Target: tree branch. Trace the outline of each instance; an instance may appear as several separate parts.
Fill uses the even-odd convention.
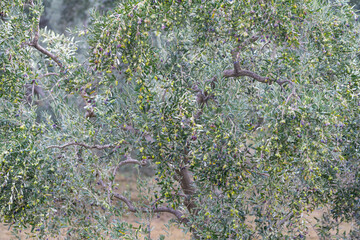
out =
[[[233,64],[234,65],[233,69],[224,70],[223,75],[225,78],[234,77],[238,77],[245,76],[250,77],[258,81],[263,83],[267,83],[272,84],[270,83],[274,82],[278,83],[281,87],[285,83],[293,84],[291,81],[287,80],[280,80],[280,79],[275,81],[267,77],[263,77],[253,72],[248,70],[242,69],[241,68],[239,61],[239,51],[247,45],[254,42],[259,39],[259,36],[256,34],[246,40],[231,51]]]
[[[132,203],[129,199],[124,196],[123,195],[112,192],[112,182],[111,184],[110,182],[108,187],[101,179],[97,182],[108,192],[108,198],[110,198],[110,195],[114,196],[114,197],[123,202],[126,204],[130,212],[140,212],[138,211],[145,213],[149,212],[149,208],[141,208],[137,209]],[[163,207],[155,207],[156,200],[155,203],[151,204],[152,206],[152,212],[156,213],[160,213],[165,212],[170,213],[176,216],[178,220],[182,223],[187,224],[189,221],[184,215],[181,211],[172,208],[161,206]],[[137,164],[142,166],[143,165],[147,164],[147,160],[137,161],[139,160],[134,159],[129,156],[128,155],[126,160],[119,163],[117,167],[114,169],[113,174],[115,176],[117,169],[122,166],[128,164]],[[189,193],[188,190],[187,193]],[[110,200],[109,203],[110,205]]]
[[[34,99],[34,98],[36,94],[39,98],[40,99],[46,99],[46,95],[44,91],[40,86],[36,85],[35,81],[31,84],[25,84],[25,89],[26,91],[25,96],[26,102],[30,105],[32,105],[34,101],[36,105],[37,102]]]
[[[282,80],[278,79],[280,80],[276,80],[276,84],[277,82],[281,87],[284,83],[288,83],[292,85],[293,85],[293,82],[289,80],[284,79],[286,80]]]
[[[178,173],[177,179],[180,183],[181,187],[183,191],[186,196],[184,203],[187,208],[189,212],[196,215],[196,214],[198,210],[196,205],[194,201],[193,200],[193,196],[196,192],[191,179],[191,175],[189,170],[188,167],[183,167],[179,170],[176,170],[177,175]]]
[[[142,159],[144,160],[139,161],[130,157],[131,156],[126,156],[127,158],[126,160],[122,161],[114,168],[113,172],[113,176],[115,177],[117,170],[122,166],[129,164],[136,164],[142,166],[146,166],[148,163],[147,159]]]
[[[47,73],[38,77],[41,78],[42,78],[53,75],[58,76],[60,75],[57,73]]]
[[[80,94],[85,103],[86,107],[84,107],[86,111],[85,116],[87,118],[96,117],[94,110],[91,104],[91,103],[88,102],[88,100],[91,100],[89,94],[86,93],[86,89],[84,88],[82,88]]]
[[[263,77],[251,71],[237,68],[239,69],[233,69],[229,70],[231,69],[226,70],[223,72],[223,76],[226,78],[233,77],[238,77],[245,76],[250,77],[254,79],[259,82],[271,84],[272,82],[276,82],[277,83],[282,87],[283,87],[283,84],[287,83],[293,85],[293,82],[289,80],[285,79],[286,80],[280,80],[280,79],[275,81],[267,77]]]
[[[292,217],[293,217],[294,213],[293,215],[293,212],[290,212],[285,218],[281,220],[277,223],[277,227],[278,229],[287,221]]]
[[[140,130],[136,129],[129,124],[125,124],[125,126],[121,126],[121,129],[134,133],[140,133]],[[153,143],[155,141],[150,134],[146,133],[143,133],[143,138],[144,136],[145,140],[151,143]]]
[[[62,64],[56,55],[53,54],[43,47],[38,43],[39,39],[39,26],[40,18],[39,16],[37,25],[36,30],[34,28],[34,33],[35,35],[33,39],[30,43],[26,43],[30,46],[33,47],[42,53],[46,55],[55,61],[60,68],[63,68],[63,66]],[[33,1],[30,1],[30,6],[34,6],[34,5]]]
[[[112,187],[113,183],[109,183],[109,186],[105,186],[107,185],[100,179],[99,182],[102,186],[103,188],[107,190],[109,199],[111,194],[112,195],[126,204],[130,212],[136,212],[140,211],[145,213],[150,211],[146,208],[144,208],[136,209],[130,200],[125,197],[125,196],[115,193],[112,192]],[[152,206],[152,212],[156,213],[160,213],[165,212],[170,213],[176,216],[181,223],[185,223],[185,225],[188,221],[188,220],[181,211],[176,210],[168,207],[155,207],[155,206],[156,201]],[[127,156],[127,160],[120,162],[114,170],[113,173],[114,177],[115,176],[117,169],[122,166],[128,164],[137,164],[141,166],[143,166],[147,164],[147,160],[145,159],[141,161],[134,159],[129,156]],[[110,198],[109,200],[108,199],[110,205]]]
[[[257,74],[248,70],[239,70],[237,71],[233,69],[231,70],[226,70],[223,72],[223,76],[226,78],[230,77],[234,77],[247,76],[252,78],[258,81],[263,83],[267,83],[269,79],[265,77],[260,76]]]
[[[53,54],[41,46],[38,42],[39,34],[38,29],[35,33],[35,36],[32,42],[28,43],[28,45],[33,47],[42,53],[46,55],[52,59],[57,63],[60,68],[63,68],[63,66],[61,62],[59,61],[58,57]]]
[[[239,73],[241,71],[241,67],[239,61],[238,62],[239,54],[239,50],[240,50],[247,45],[256,41],[259,37],[258,35],[254,35],[250,38],[249,38],[243,42],[234,49],[231,51],[233,63],[234,65],[234,71],[235,73]]]
[[[157,213],[161,213],[165,212],[170,213],[176,216],[179,221],[186,224],[189,221],[184,215],[181,211],[173,209],[174,208],[167,207],[161,206],[163,207],[154,207],[152,208],[152,212]],[[111,194],[116,198],[120,200],[126,204],[130,212],[140,212],[138,211],[145,213],[149,212],[149,210],[145,208],[141,208],[139,209],[135,208],[131,201],[124,196],[119,194],[113,193]]]
[[[114,148],[118,146],[116,145],[109,144],[107,145],[93,145],[91,146],[84,143],[73,142],[67,143],[61,146],[55,145],[51,145],[45,148],[47,149],[54,148],[63,149],[67,147],[75,145],[77,146],[81,146],[85,148],[92,149],[96,149],[101,150],[109,148]]]
[[[127,156],[127,159],[119,163],[118,168],[124,165],[131,164],[136,164],[142,166],[144,166],[149,162],[145,159],[141,160],[141,161],[134,159],[129,156]]]

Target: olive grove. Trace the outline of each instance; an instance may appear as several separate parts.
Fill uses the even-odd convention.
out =
[[[146,224],[132,225],[123,218],[130,212],[144,218],[163,212],[172,214],[175,221],[196,239],[304,239],[308,232],[303,215],[319,208],[324,208],[324,215],[315,228],[320,238],[340,237],[336,230],[340,222],[354,222],[352,232],[341,233],[343,238],[353,239],[360,237],[360,172],[359,25],[356,11],[343,0],[187,0],[122,0],[109,12],[92,11],[90,23],[86,29],[60,34],[38,26],[44,9],[41,0],[5,0],[0,3],[0,221],[10,224],[15,231],[27,228],[40,238],[61,235],[71,239],[91,238],[140,239],[149,235]],[[145,178],[138,174],[138,186],[143,197],[134,201],[130,192],[121,192],[115,180],[121,169],[130,166],[136,168],[149,167],[155,170],[154,176]],[[87,46],[87,52],[79,56],[77,48]]]

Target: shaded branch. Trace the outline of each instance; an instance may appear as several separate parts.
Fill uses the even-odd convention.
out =
[[[0,14],[0,19],[5,22],[7,20],[5,19],[6,17],[5,13],[1,11]]]
[[[214,83],[217,82],[217,78],[215,77],[212,78],[204,81],[206,82],[210,82],[211,84],[211,86],[214,90],[215,86],[214,88],[212,84],[216,84]]]
[[[109,183],[108,186],[100,179],[99,179],[98,183],[107,191],[109,203],[110,205],[110,197],[111,195],[115,197],[117,199],[125,203],[127,206],[130,212],[139,212],[148,213],[150,209],[146,208],[136,208],[130,200],[124,196],[123,195],[112,192],[112,182]],[[181,211],[173,209],[173,208],[163,206],[157,207],[155,207],[157,200],[152,204],[151,205],[151,211],[154,213],[170,213],[177,217],[178,220],[182,223],[187,224],[189,221]],[[114,176],[118,168],[124,165],[129,164],[133,164],[144,165],[148,162],[147,161],[146,159],[141,161],[134,159],[129,156],[126,157],[128,158],[124,161],[120,162],[113,172]],[[189,193],[188,191],[184,193]]]
[[[292,91],[292,92],[287,98],[284,104],[284,105],[288,105],[287,104],[290,100],[292,97],[298,97],[300,99],[298,95],[297,96],[296,91],[294,87]],[[285,112],[285,107],[282,112],[282,118]]]
[[[282,80],[278,79],[280,80],[276,80],[276,84],[277,83],[281,86],[285,83],[290,83],[288,84],[293,85],[293,82],[289,80]]]
[[[26,84],[24,85],[25,89],[25,99],[26,103],[30,106],[36,105],[37,106],[36,113],[36,122],[39,123],[42,121],[42,114],[43,112],[47,112],[50,116],[50,117],[54,124],[53,126],[57,128],[58,128],[58,120],[53,109],[50,104],[51,100],[50,94],[46,91],[40,86],[36,84],[35,80],[33,80],[31,84]]]
[[[208,106],[208,102],[210,99],[214,101],[214,102],[218,104],[214,94],[209,94],[207,90],[200,90],[197,84],[192,87],[193,92],[194,91],[197,92],[196,99],[197,102],[200,107],[200,109],[194,116],[195,119],[197,119],[202,115],[203,111],[202,111],[205,104]],[[210,83],[211,88],[214,89],[215,89],[216,85],[214,84],[217,82],[217,78],[215,77],[212,78],[204,81],[206,83]]]
[[[243,42],[239,47],[242,48],[249,44],[254,42],[259,39],[259,35],[257,34],[254,35]]]

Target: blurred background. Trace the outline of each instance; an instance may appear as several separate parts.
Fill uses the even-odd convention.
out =
[[[102,12],[105,12],[111,9],[116,5],[118,1],[110,0],[44,0],[44,13],[41,19],[40,24],[42,28],[46,27],[58,33],[65,33],[67,28],[77,28],[81,29],[88,26],[90,19],[90,10],[94,8]]]
[[[40,23],[40,27],[46,27],[58,33],[66,33],[66,29],[78,28],[81,29],[89,25],[90,19],[90,9],[95,8],[103,13],[112,8],[116,5],[119,0],[44,0],[44,4],[45,10]],[[360,9],[360,0],[350,0],[348,3],[358,10]]]

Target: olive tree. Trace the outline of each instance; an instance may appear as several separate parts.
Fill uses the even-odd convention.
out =
[[[149,231],[145,223],[134,226],[123,218],[130,211],[145,219],[157,213],[167,212],[196,239],[304,238],[308,232],[303,214],[323,206],[325,221],[319,221],[317,228],[319,236],[330,238],[330,231],[343,221],[353,221],[358,227],[359,219],[360,171],[359,156],[360,105],[359,94],[359,27],[357,14],[344,1],[307,0],[193,1],[143,1],[123,0],[112,10],[103,15],[93,10],[91,23],[88,29],[63,36],[38,27],[43,8],[40,1],[1,1],[0,59],[1,152],[0,167],[0,219],[11,224],[15,230],[30,226],[39,237],[65,235],[69,238],[106,238],[137,239]],[[155,168],[156,174],[150,178],[139,177],[139,187],[144,196],[134,201],[130,192],[120,192],[116,177],[125,165]],[[85,62],[77,61],[77,46],[86,43],[89,47]],[[360,235],[357,226],[346,237],[353,238]],[[75,43],[72,34],[83,40]]]

